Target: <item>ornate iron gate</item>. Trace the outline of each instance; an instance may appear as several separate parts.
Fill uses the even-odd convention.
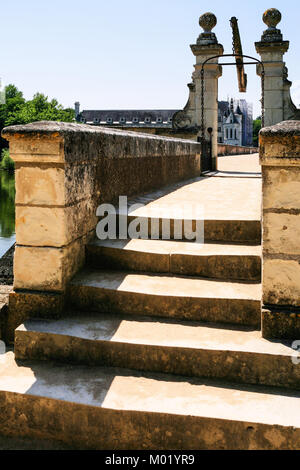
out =
[[[261,113],[262,127],[264,127],[264,77],[265,75],[264,66],[262,62],[256,58],[247,55],[235,54],[224,54],[210,57],[202,64],[201,71],[201,136],[200,140],[202,145],[202,153],[201,160],[203,171],[212,171],[212,147],[211,143],[213,130],[211,130],[210,135],[210,140],[205,140],[205,132],[204,109],[204,68],[207,63],[211,60],[224,57],[234,57],[239,60],[238,65],[240,67],[246,65],[255,65],[260,64],[261,68]],[[220,65],[233,65],[237,66],[236,62],[221,63]],[[251,59],[253,62],[244,62],[244,58]],[[206,130],[209,132],[210,127]]]

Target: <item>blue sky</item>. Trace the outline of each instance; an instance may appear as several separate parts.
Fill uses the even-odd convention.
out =
[[[253,43],[259,40],[265,27],[261,18],[265,9],[275,7],[281,11],[283,17],[280,26],[285,40],[290,40],[290,49],[285,58],[289,71],[289,79],[293,81],[293,94],[296,104],[300,107],[300,47],[299,24],[300,2],[295,0],[277,1],[251,0],[212,1],[208,2],[196,0],[103,0],[52,0],[48,2],[33,0],[17,0],[2,4],[1,21],[0,75],[5,84],[14,83],[23,91],[26,98],[30,98],[37,91],[43,92],[50,97],[55,97],[65,106],[72,106],[76,100],[80,101],[82,109],[169,108],[179,109],[185,105],[188,95],[186,84],[190,82],[194,61],[189,45],[195,42],[201,30],[198,24],[199,15],[210,10],[219,18],[214,32],[227,53],[231,53],[231,31],[229,20],[232,15],[238,17],[244,53],[257,56]],[[225,99],[229,96],[246,98],[254,104],[255,114],[259,113],[259,79],[256,75],[254,65],[247,68],[249,86],[246,95],[238,93],[235,67],[223,67],[223,76],[219,82],[219,99]]]

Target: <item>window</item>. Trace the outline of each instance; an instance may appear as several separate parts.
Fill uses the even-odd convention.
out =
[[[98,119],[96,118],[94,118],[94,123],[98,123]]]
[[[218,132],[221,132],[221,127],[218,127]]]
[[[139,118],[135,117],[134,116],[133,121],[134,123],[138,123],[139,122]]]
[[[108,123],[112,123],[112,121],[113,123],[112,118],[108,117],[106,121]]]
[[[230,130],[230,139],[232,139],[233,138],[232,127]]]
[[[125,117],[121,117],[119,121],[121,123],[126,123],[126,121]]]
[[[145,123],[150,123],[151,122],[151,118],[150,117],[146,117],[145,119]]]
[[[160,117],[157,118],[157,123],[161,123],[162,122],[162,118]]]

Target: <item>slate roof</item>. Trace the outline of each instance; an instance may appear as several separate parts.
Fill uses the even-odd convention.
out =
[[[172,127],[172,119],[174,114],[180,110],[173,109],[151,110],[136,110],[85,110],[81,111],[78,117],[78,120],[82,120],[87,123],[118,125],[144,126],[155,127],[160,126],[167,127]],[[230,104],[226,101],[219,101],[218,104],[221,115],[229,116]]]
[[[163,109],[165,110],[84,110],[80,113],[82,117],[87,121],[85,122],[93,121],[96,119],[100,122],[105,122],[110,119],[114,122],[119,122],[123,118],[127,122],[132,122],[136,119],[140,122],[144,122],[147,118],[152,122],[156,122],[158,118],[162,118],[162,122],[167,122],[171,120],[175,112],[179,110],[169,110]]]

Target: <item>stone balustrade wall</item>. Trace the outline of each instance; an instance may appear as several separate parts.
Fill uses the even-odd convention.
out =
[[[70,278],[81,268],[85,261],[85,245],[94,234],[97,222],[96,211],[99,204],[118,201],[118,195],[133,196],[178,181],[200,175],[200,144],[184,140],[159,137],[71,123],[39,122],[31,124],[9,127],[3,130],[2,136],[9,140],[11,156],[15,162],[16,170],[16,248],[14,262],[14,290],[63,293]]]
[[[251,154],[258,153],[259,149],[255,147],[250,147],[240,146],[225,144],[218,144],[218,156],[227,156],[236,155]]]

